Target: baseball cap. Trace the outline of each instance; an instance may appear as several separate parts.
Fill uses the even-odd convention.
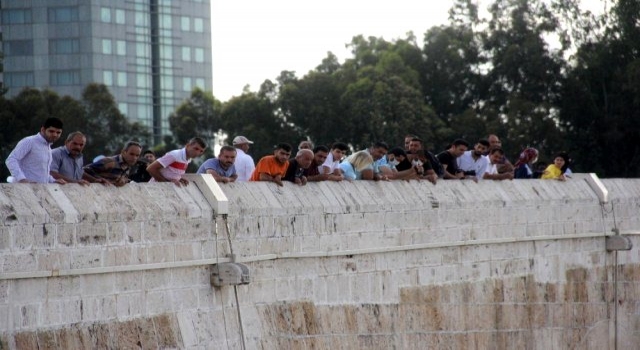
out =
[[[241,144],[253,144],[253,141],[251,141],[245,137],[243,136],[237,136],[233,139],[233,143],[234,145]]]

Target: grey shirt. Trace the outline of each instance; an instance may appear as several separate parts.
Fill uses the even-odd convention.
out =
[[[83,169],[83,159],[82,155],[76,158],[72,158],[65,146],[63,145],[51,151],[52,157],[52,162],[50,168],[51,171],[54,171],[62,175],[75,180],[81,180],[84,172]]]

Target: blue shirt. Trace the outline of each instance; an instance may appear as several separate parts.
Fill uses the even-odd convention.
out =
[[[35,135],[26,137],[19,141],[7,158],[5,163],[14,178],[16,182],[26,179],[31,182],[42,183],[52,183],[56,181],[49,173],[50,166],[52,159],[50,144],[40,133]]]
[[[353,165],[349,162],[346,160],[339,164],[339,168],[340,168],[345,179],[350,180],[360,180],[362,179],[362,175],[361,171],[357,171]],[[362,170],[373,169],[372,165],[369,165]]]
[[[199,168],[197,171],[197,174],[206,174],[208,169],[214,170],[217,174],[223,177],[230,177],[236,174],[235,165],[231,165],[228,169],[224,169],[220,166],[219,159],[215,158],[210,158],[205,161]]]
[[[63,145],[51,151],[52,157],[52,162],[50,168],[50,170],[77,181],[82,179],[83,173],[83,158],[81,154],[77,158],[73,158],[70,154],[67,148]]]

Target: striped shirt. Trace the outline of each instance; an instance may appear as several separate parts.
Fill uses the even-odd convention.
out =
[[[98,178],[103,178],[112,183],[118,183],[118,181],[126,180],[125,183],[128,182],[128,178],[130,174],[131,167],[123,160],[120,154],[112,157],[105,157],[84,167],[84,171],[91,176]]]
[[[39,133],[35,135],[26,137],[21,140],[12,151],[7,158],[5,163],[14,178],[16,182],[26,179],[31,182],[42,183],[52,183],[56,180],[49,174],[49,170],[52,159],[50,143]]]
[[[180,179],[185,172],[191,159],[187,159],[185,147],[180,149],[171,151],[167,153],[163,156],[157,159],[157,162],[161,164],[163,168],[159,172],[168,180],[176,180]],[[153,177],[149,182],[154,182],[156,181]]]

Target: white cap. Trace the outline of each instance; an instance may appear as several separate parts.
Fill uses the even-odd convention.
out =
[[[245,137],[243,136],[236,136],[233,140],[233,145],[244,144],[253,144],[253,141],[251,141]]]

